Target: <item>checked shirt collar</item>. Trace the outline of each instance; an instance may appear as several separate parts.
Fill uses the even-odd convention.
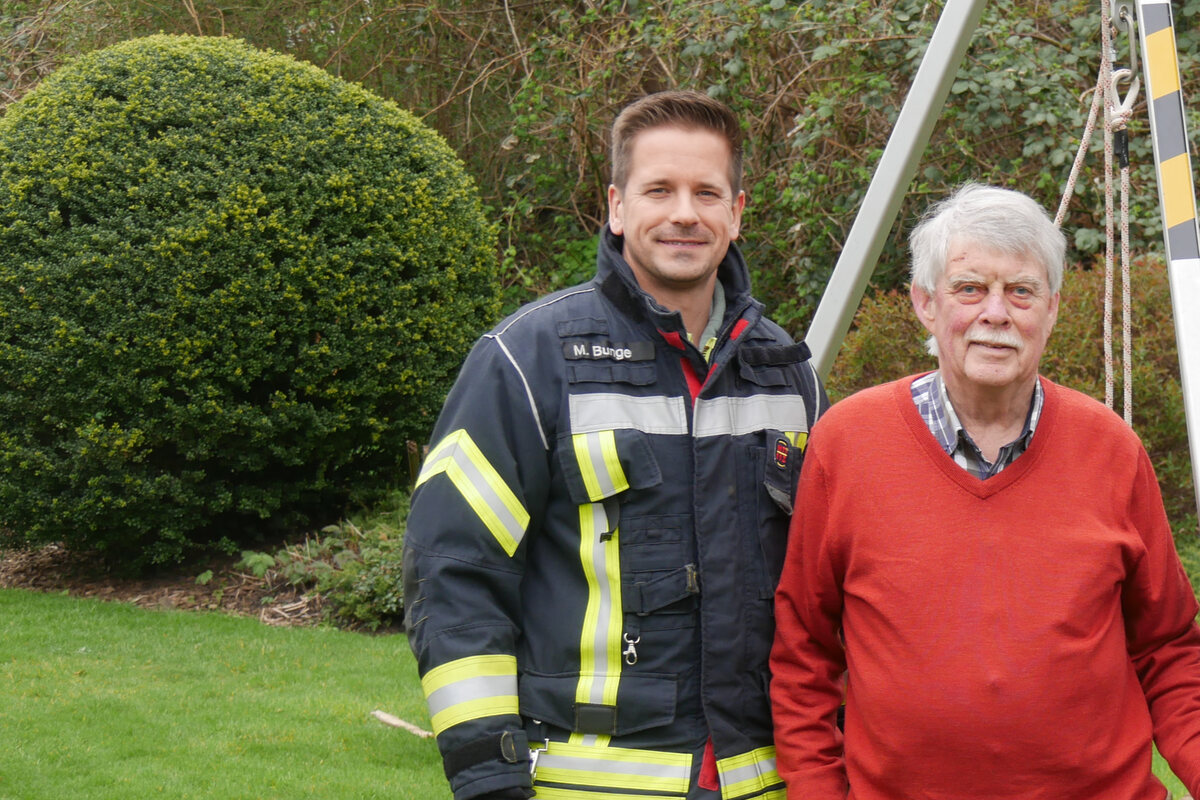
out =
[[[946,393],[944,382],[939,372],[935,371],[915,380],[911,386],[911,396],[922,418],[941,447],[955,462],[981,480],[994,476],[1008,466],[1027,449],[1032,439],[1044,402],[1044,394],[1040,381],[1036,381],[1034,394],[1023,430],[1017,438],[1001,448],[995,462],[988,462],[961,424]]]

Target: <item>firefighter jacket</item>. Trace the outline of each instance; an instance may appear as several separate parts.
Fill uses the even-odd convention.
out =
[[[750,295],[747,268],[733,245],[717,272],[727,298],[724,320],[708,362],[688,340],[679,313],[666,311],[641,290],[621,254],[621,239],[605,229],[601,237],[596,278],[523,307],[480,339],[467,359],[442,411],[412,499],[404,558],[405,616],[445,769],[457,800],[530,786],[532,750],[537,798],[655,797],[784,798],[775,766],[768,688],[774,592],[784,558],[786,529],[808,429],[828,404],[803,343],[795,344]]]

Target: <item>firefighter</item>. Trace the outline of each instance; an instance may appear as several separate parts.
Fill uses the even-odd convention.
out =
[[[476,798],[783,798],[783,786],[775,769],[767,667],[774,628],[772,603],[807,432],[828,403],[804,343],[794,343],[750,295],[748,270],[736,245],[743,207],[741,127],[729,108],[701,93],[672,91],[646,96],[624,109],[613,126],[609,220],[600,235],[595,279],[524,306],[476,342],[437,422],[411,504],[404,557],[405,617],[448,780],[457,800]]]

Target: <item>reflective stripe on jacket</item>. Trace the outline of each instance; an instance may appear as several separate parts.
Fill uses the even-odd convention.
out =
[[[666,312],[641,290],[620,255],[621,240],[604,230],[595,280],[525,306],[481,339],[467,359],[437,423],[408,517],[404,565],[406,618],[448,777],[458,800],[530,783],[526,746],[537,748],[536,797],[579,797],[579,790],[666,798],[703,797],[696,785],[705,743],[711,738],[723,800],[784,796],[775,768],[766,669],[773,633],[773,594],[783,559],[787,522],[808,430],[827,403],[803,344],[794,344],[750,296],[745,264],[733,246],[718,272],[726,294],[726,318],[708,364],[686,338],[679,314]]]

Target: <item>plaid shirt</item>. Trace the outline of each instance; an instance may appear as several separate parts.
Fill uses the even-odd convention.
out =
[[[1044,393],[1039,381],[1035,381],[1035,391],[1023,430],[1017,438],[1001,448],[995,462],[988,462],[961,424],[946,393],[945,386],[939,372],[935,371],[914,381],[911,386],[911,394],[916,407],[933,435],[944,450],[955,462],[981,480],[998,474],[1026,450],[1033,436],[1044,402]]]

